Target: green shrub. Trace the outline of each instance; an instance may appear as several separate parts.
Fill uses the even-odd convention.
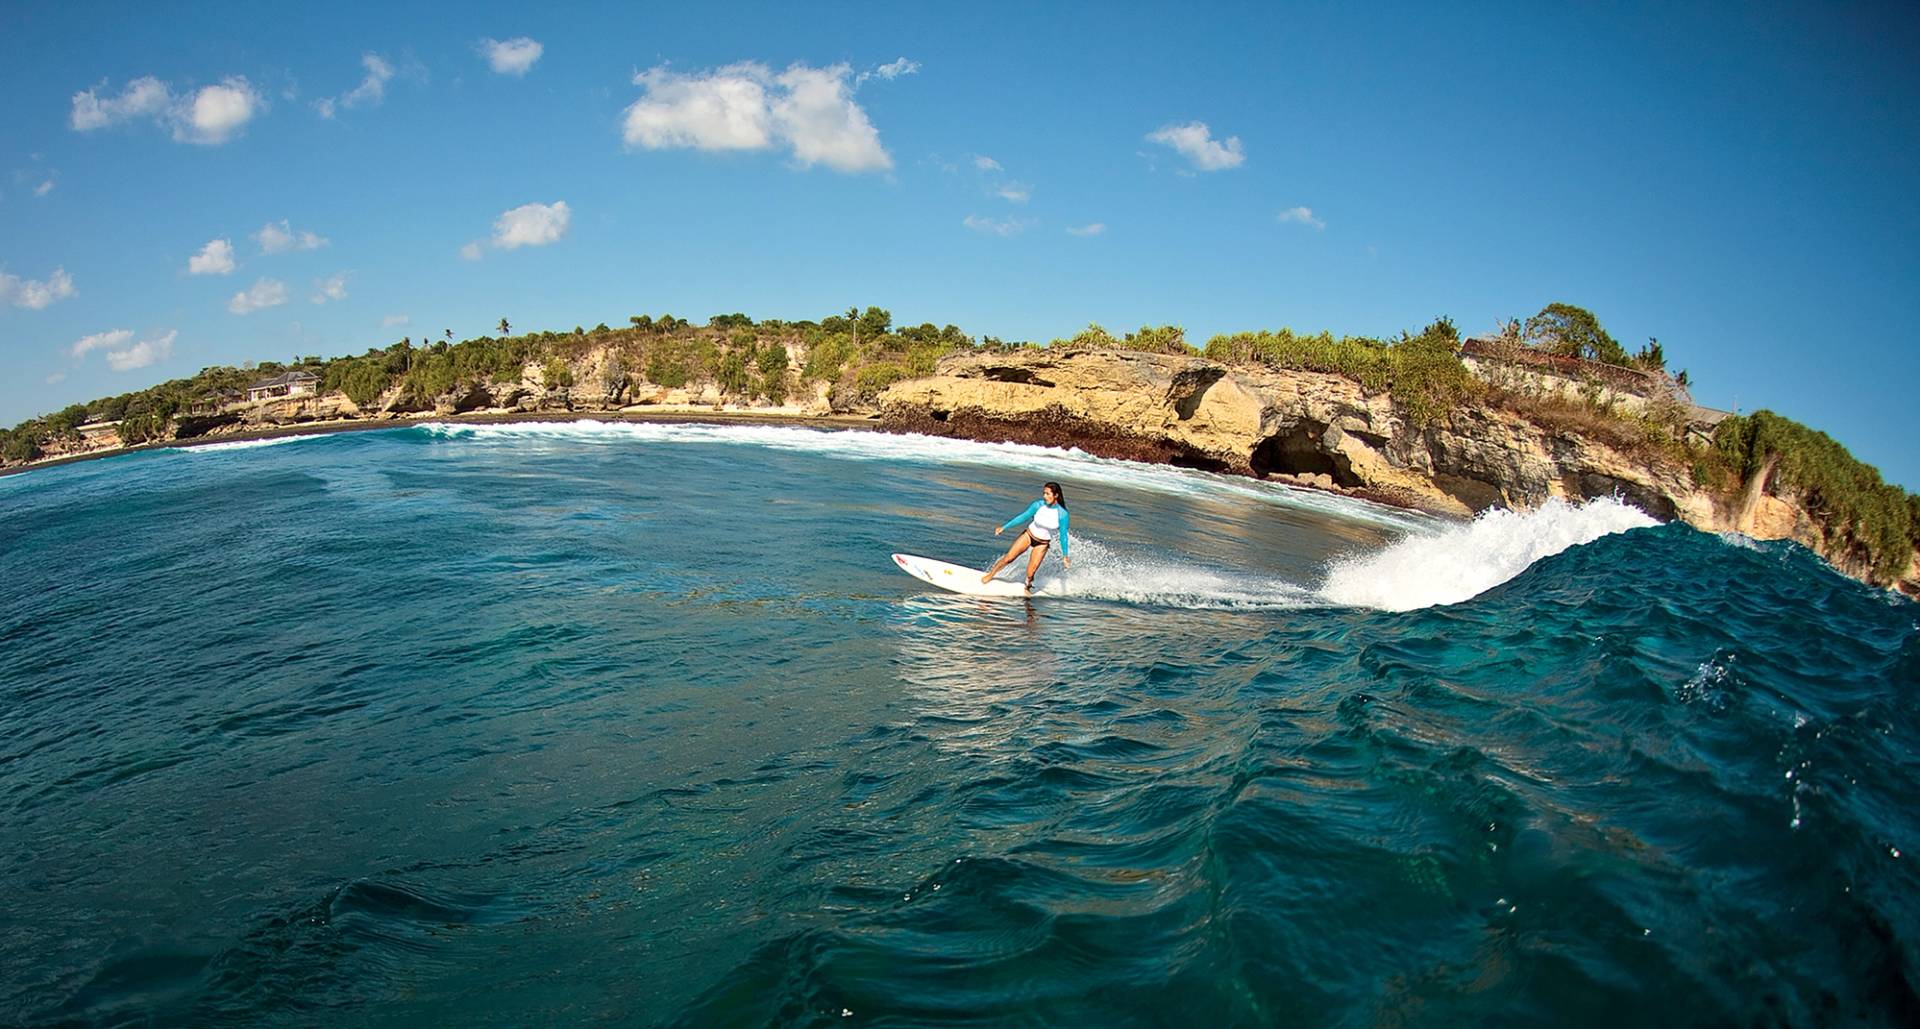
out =
[[[327,365],[322,378],[322,391],[341,391],[356,405],[363,408],[372,405],[386,389],[391,379],[386,359],[384,355],[377,357],[369,357],[335,360]]]
[[[546,362],[543,369],[543,381],[548,388],[564,388],[571,387],[574,383],[574,378],[570,366],[563,360],[558,357],[553,357]]]
[[[1131,333],[1126,336],[1123,344],[1127,349],[1151,353],[1171,354],[1181,356],[1192,356],[1197,352],[1185,339],[1183,327],[1170,325],[1156,326],[1143,326],[1135,333]]]
[[[1087,328],[1069,339],[1054,339],[1050,345],[1055,348],[1070,350],[1091,349],[1112,349],[1121,347],[1121,341],[1117,339],[1103,327],[1096,323],[1090,323]]]
[[[1914,496],[1882,480],[1877,469],[1860,461],[1830,436],[1770,411],[1762,410],[1746,416],[1731,415],[1716,426],[1713,448],[1743,485],[1773,460],[1772,492],[1794,494],[1821,525],[1829,547],[1861,556],[1880,580],[1891,582],[1906,570],[1920,541],[1920,508]]]
[[[4,439],[0,439],[0,457],[11,462],[22,462],[34,460],[42,454],[36,438],[37,427],[30,427],[33,423],[25,423],[21,426],[5,433]]]
[[[762,394],[775,404],[783,403],[788,393],[787,378],[789,359],[784,346],[774,343],[760,349],[756,357],[756,363],[760,376]]]
[[[855,354],[849,335],[832,334],[817,330],[809,342],[808,354],[802,373],[805,378],[817,380],[831,380],[839,378],[846,363]]]
[[[869,396],[877,394],[896,382],[911,377],[906,369],[895,362],[880,362],[861,367],[855,374],[855,385],[860,392]]]
[[[1205,346],[1204,356],[1228,364],[1258,364],[1275,368],[1336,374],[1352,379],[1371,392],[1387,391],[1416,426],[1432,425],[1482,389],[1458,357],[1458,332],[1449,320],[1441,318],[1414,335],[1404,334],[1393,342],[1350,336],[1336,338],[1329,332],[1303,336],[1286,329],[1214,336]]]
[[[740,351],[729,351],[721,357],[717,364],[715,379],[724,393],[735,395],[746,394],[750,378],[745,357]]]

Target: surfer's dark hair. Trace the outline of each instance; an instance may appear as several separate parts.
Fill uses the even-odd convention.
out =
[[[1052,492],[1055,497],[1055,501],[1058,506],[1065,507],[1064,493],[1059,483],[1050,481],[1043,484],[1043,488]]]

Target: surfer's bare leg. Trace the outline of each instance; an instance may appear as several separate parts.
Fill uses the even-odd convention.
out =
[[[1049,548],[1044,545],[1030,548],[1030,554],[1027,564],[1025,579],[1027,589],[1031,591],[1034,578]]]
[[[992,565],[981,579],[982,583],[990,581],[998,572],[1009,564],[1022,552],[1028,549],[1031,545],[1030,536],[1023,531],[1020,536],[1004,555]]]

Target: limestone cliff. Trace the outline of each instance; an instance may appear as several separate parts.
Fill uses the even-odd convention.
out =
[[[1787,497],[1766,496],[1731,502],[1697,488],[1685,466],[1625,454],[1599,439],[1545,426],[1494,405],[1467,406],[1424,428],[1411,423],[1388,396],[1334,374],[1230,367],[1195,357],[1116,351],[1023,351],[961,354],[942,360],[934,376],[895,383],[880,398],[882,421],[888,428],[975,439],[1077,446],[1092,453],[1289,481],[1462,516],[1493,507],[1526,509],[1556,497],[1574,500],[1619,495],[1662,520],[1678,519],[1708,531],[1738,530],[1760,538],[1793,538],[1826,555],[1821,528]],[[1866,579],[1865,571],[1845,554],[1826,554],[1841,570]],[[1920,589],[1920,561],[1901,588]]]

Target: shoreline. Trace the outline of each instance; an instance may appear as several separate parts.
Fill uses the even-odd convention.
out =
[[[581,421],[667,424],[754,425],[875,432],[893,435],[913,435],[915,430],[888,425],[881,415],[817,415],[772,412],[675,410],[637,411],[615,409],[607,411],[492,411],[400,418],[315,421],[197,437],[187,440],[158,441],[61,456],[14,467],[0,468],[0,478],[47,468],[144,452],[306,436],[406,428],[429,423],[473,425],[576,422]],[[1333,495],[1446,519],[1454,516],[1376,490],[1328,489],[1303,482],[1254,479],[1303,492]],[[1098,448],[1077,447],[1089,455],[1139,461],[1138,457],[1103,453]],[[1227,478],[1249,478],[1238,473],[1188,469]],[[1180,467],[1169,461],[1140,461],[1144,464]],[[1044,444],[1062,449],[1076,446],[1071,442]]]
[[[184,440],[157,441],[72,454],[0,469],[0,478],[48,468],[148,451],[197,447],[293,437],[404,428],[430,423],[485,424],[591,421],[673,424],[775,424],[811,428],[865,429],[882,432],[877,416],[766,414],[737,411],[696,412],[686,411],[636,412],[615,410],[611,411],[478,412],[405,418],[324,420],[207,435]]]

